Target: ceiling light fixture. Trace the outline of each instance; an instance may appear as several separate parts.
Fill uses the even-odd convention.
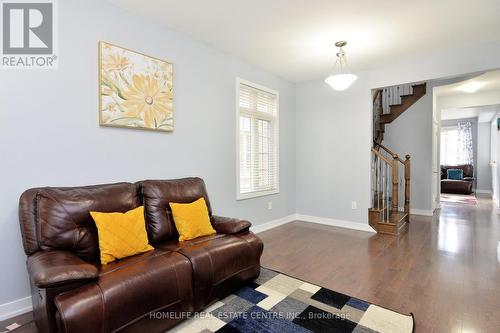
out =
[[[333,88],[334,90],[341,91],[345,90],[351,86],[353,82],[357,79],[356,75],[350,73],[347,65],[347,61],[345,53],[342,48],[348,43],[345,41],[339,41],[335,43],[335,46],[339,48],[339,52],[336,54],[337,58],[334,66],[333,73],[325,79],[325,82]]]
[[[485,83],[474,81],[467,83],[462,85],[458,87],[458,90],[468,93],[474,93],[478,91],[484,84]]]

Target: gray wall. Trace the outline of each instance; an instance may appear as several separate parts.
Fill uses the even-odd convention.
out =
[[[1,167],[0,234],[2,274],[0,293],[0,304],[30,295],[17,216],[18,199],[23,190],[37,186],[65,186],[124,181],[135,181],[148,178],[166,179],[187,176],[199,176],[205,178],[215,214],[247,218],[257,224],[295,213],[295,90],[294,85],[177,33],[157,26],[102,1],[93,0],[89,1],[59,0],[59,70],[2,71],[0,83],[0,145]],[[102,128],[98,127],[98,69],[97,40],[104,40],[173,62],[175,75],[174,81],[175,133],[166,133],[124,129]],[[280,91],[280,194],[236,202],[236,158],[235,135],[236,113],[235,80],[238,76]],[[267,210],[267,201],[273,201],[273,210]]]
[[[432,126],[433,106],[432,89],[436,84],[428,81],[426,89],[427,93],[394,121],[386,126],[383,144],[403,157],[407,154],[411,154],[411,209],[431,210],[432,201],[431,194],[432,160]]]
[[[477,130],[477,191],[484,191],[488,192],[492,191],[491,165],[490,164],[491,159],[490,156],[491,127],[489,122],[478,123]]]

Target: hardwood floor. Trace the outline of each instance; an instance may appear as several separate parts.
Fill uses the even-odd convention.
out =
[[[467,205],[443,204],[443,209],[433,217],[411,216],[409,232],[399,238],[308,223],[294,222],[259,234],[265,244],[262,265],[358,298],[404,313],[414,312],[416,320],[416,332],[460,332],[464,333],[491,332],[500,332],[500,253],[496,251],[500,240],[500,221],[497,210],[489,198],[479,198],[479,206]],[[29,321],[30,313],[1,323],[2,328],[16,320],[21,323]],[[37,332],[31,323],[15,332]]]
[[[500,255],[497,251],[500,239],[500,227],[498,213],[489,198],[479,198],[479,206],[445,204],[435,217],[411,216],[409,232],[399,238],[308,223],[295,222],[270,230],[259,235],[264,240],[265,249],[262,261],[263,266],[287,273],[310,282],[404,313],[414,312],[416,320],[416,332],[500,332]]]

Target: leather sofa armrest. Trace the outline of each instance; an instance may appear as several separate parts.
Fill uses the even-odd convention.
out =
[[[39,251],[28,257],[27,262],[28,271],[34,284],[40,288],[44,288],[77,281],[96,278],[98,275],[97,268],[93,265],[86,262],[72,253],[64,251]]]
[[[243,231],[247,231],[251,225],[250,221],[232,218],[217,216],[212,216],[212,220],[211,220],[213,228],[219,233],[228,234],[234,234],[239,233]]]

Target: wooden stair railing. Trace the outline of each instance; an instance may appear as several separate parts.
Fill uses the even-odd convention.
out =
[[[401,159],[398,155],[388,148],[381,144],[374,142],[374,148],[372,148],[372,208],[369,209],[369,223],[377,232],[386,234],[397,235],[404,233],[408,228],[410,212],[410,176],[411,168],[410,155],[405,155],[405,160]],[[400,190],[404,185],[404,192]]]

